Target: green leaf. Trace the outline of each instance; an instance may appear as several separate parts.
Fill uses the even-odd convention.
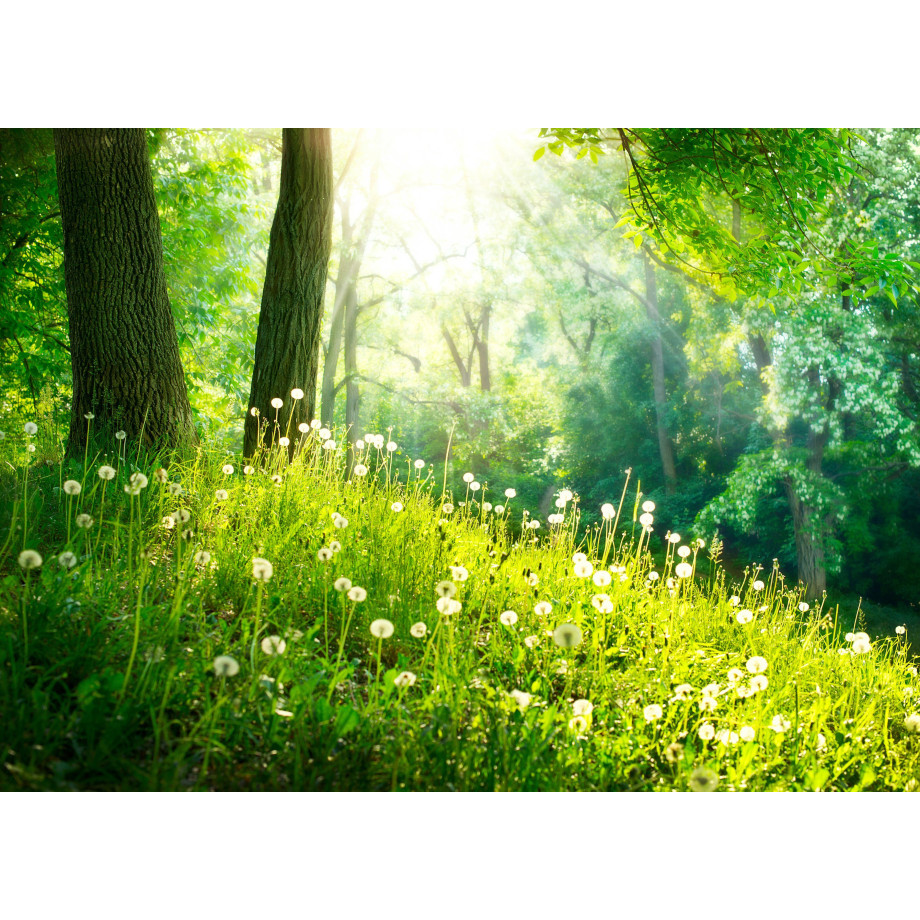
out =
[[[533,156],[533,160],[537,161],[543,157],[546,151],[546,147],[544,146],[539,148],[534,152]]]

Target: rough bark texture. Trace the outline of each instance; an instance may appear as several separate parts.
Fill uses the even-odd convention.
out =
[[[247,413],[244,438],[244,455],[251,456],[258,446],[260,418],[269,424],[263,424],[263,438],[265,445],[313,418],[322,326],[323,303],[331,244],[333,189],[330,129],[283,129],[282,162],[278,203],[272,226],[255,352],[254,368],[249,407],[259,409],[259,418]],[[303,389],[305,398],[295,402],[290,395],[293,388]],[[278,412],[270,406],[272,398],[284,399],[284,406]]]
[[[673,494],[676,488],[677,478],[673,446],[666,423],[667,405],[661,322],[658,306],[657,285],[654,266],[647,258],[645,262],[646,284],[646,294],[645,301],[647,317],[653,331],[651,343],[651,360],[656,418],[656,428],[660,456],[667,494]]]
[[[94,413],[93,431],[125,430],[129,440],[140,440],[148,446],[181,445],[196,440],[165,279],[161,235],[144,129],[54,129],[58,185],[64,236],[64,266],[69,318],[73,380],[73,398],[68,453],[81,453],[87,432],[86,413]]]

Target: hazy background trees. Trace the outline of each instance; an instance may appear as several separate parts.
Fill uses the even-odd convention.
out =
[[[405,454],[439,464],[454,431],[447,479],[456,485],[467,468],[494,489],[512,484],[535,516],[551,513],[553,490],[565,485],[579,493],[585,526],[597,519],[600,503],[618,497],[627,467],[655,501],[664,527],[707,535],[719,527],[729,566],[778,562],[793,577],[905,606],[920,596],[920,577],[909,561],[920,549],[920,452],[917,445],[920,369],[916,299],[906,280],[920,240],[918,131],[860,131],[847,141],[862,167],[851,170],[830,135],[756,138],[751,134],[644,132],[623,152],[597,137],[538,138],[533,130],[476,134],[406,131],[332,131],[334,210],[315,412],[321,422],[350,427],[351,438],[390,429]],[[271,223],[280,189],[281,130],[164,131],[148,132],[170,302],[194,417],[202,435],[235,451],[242,446]],[[50,132],[1,132],[0,156],[4,203],[0,235],[0,363],[5,381],[3,416],[60,418],[57,408],[72,401],[62,268],[62,238]],[[714,139],[725,147],[695,191],[674,150],[704,158]],[[664,209],[630,212],[629,195],[641,193],[629,154],[646,167],[644,191]],[[782,158],[783,193],[759,181],[772,156]],[[561,156],[532,157],[542,143],[560,143]]]

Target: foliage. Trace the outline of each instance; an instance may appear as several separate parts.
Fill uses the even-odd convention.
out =
[[[695,545],[685,551],[695,575],[682,576],[683,546],[656,563],[647,555],[635,497],[625,494],[619,517],[576,538],[577,503],[564,501],[563,523],[511,538],[507,523],[529,517],[515,497],[502,515],[441,492],[439,469],[421,471],[397,449],[367,447],[360,457],[369,469],[344,478],[344,450],[320,447],[324,436],[311,433],[290,466],[284,451],[257,458],[252,472],[213,444],[191,456],[124,456],[118,444],[104,445],[115,479],[102,479],[97,458],[44,469],[18,449],[3,494],[11,522],[0,550],[0,756],[3,788],[94,790],[255,789],[674,790],[915,789],[920,755],[914,700],[920,687],[904,641],[851,634],[849,616],[806,607],[775,570],[733,582]],[[92,515],[90,527],[76,526],[77,514]]]

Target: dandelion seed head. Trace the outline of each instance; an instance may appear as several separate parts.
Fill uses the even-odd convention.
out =
[[[349,578],[342,576],[335,580],[333,587],[340,592],[346,592],[350,590],[352,586],[352,582]]]
[[[586,732],[588,728],[588,721],[584,716],[576,715],[570,719],[568,723],[570,730],[580,734]]]
[[[790,729],[792,724],[790,721],[781,714],[775,714],[772,720],[769,727],[778,734],[784,733]]]
[[[518,616],[516,612],[511,610],[506,610],[500,614],[499,620],[503,625],[512,626],[518,621]]]
[[[339,529],[343,529],[348,527],[349,521],[342,516],[337,516],[333,522],[335,527]]]
[[[798,610],[802,613],[806,613],[809,609],[809,605],[803,601],[798,604]]]
[[[279,409],[283,406],[283,399],[276,397],[271,400],[270,404],[272,408]]]
[[[658,704],[649,704],[643,710],[643,715],[647,722],[652,722],[663,717],[663,708]]]
[[[233,657],[226,655],[216,656],[213,662],[213,666],[216,674],[223,677],[231,677],[236,675],[239,671],[239,664]]]
[[[742,625],[749,623],[753,618],[753,614],[751,610],[747,609],[741,609],[736,615],[737,622]]]
[[[179,496],[183,494],[183,489],[180,483],[171,483],[168,488],[169,494],[175,497]]]
[[[120,441],[124,441],[126,438],[126,433],[123,429],[115,433],[115,438]]]
[[[290,394],[293,400],[301,400],[304,396],[304,391],[299,388],[293,388]]]
[[[93,525],[94,521],[91,515],[84,513],[76,515],[75,523],[78,528],[87,529]]]
[[[454,505],[448,502],[442,505],[442,512],[446,515],[450,515],[454,510]]]
[[[763,580],[755,580],[751,586],[754,591],[759,591],[763,590],[765,586]]]
[[[273,656],[283,654],[286,648],[286,643],[284,639],[277,635],[271,635],[262,639],[261,644],[261,649],[265,654]]]
[[[452,581],[442,580],[434,588],[439,597],[454,597],[457,591],[457,586]]]
[[[397,513],[403,511],[403,503],[396,501],[391,506],[391,510]]]
[[[223,489],[218,489],[215,493],[215,497],[217,501],[225,501],[229,498],[229,493]]]
[[[357,586],[353,586],[347,593],[348,598],[354,602],[362,602],[366,600],[367,592],[363,587]]]
[[[671,533],[667,540],[672,544],[680,543],[681,538],[680,534],[676,533]]]
[[[473,482],[475,478],[475,474],[468,472],[463,475],[463,481],[469,484]]]
[[[423,638],[427,633],[427,625],[423,622],[417,622],[410,627],[410,635],[416,638]]]
[[[574,572],[577,577],[584,578],[590,577],[594,570],[592,563],[586,560],[585,560],[574,563]]]
[[[333,555],[333,551],[329,548],[324,546],[319,549],[317,553],[317,557],[319,561],[324,562],[331,560]]]
[[[559,646],[565,648],[572,648],[577,646],[583,641],[583,634],[581,629],[574,623],[563,623],[556,627],[553,633],[553,640]]]
[[[753,674],[758,674],[767,670],[768,666],[766,659],[760,656],[754,656],[749,658],[746,665],[748,671]]]
[[[545,616],[552,612],[553,606],[547,601],[541,601],[536,604],[533,611],[539,616]]]
[[[532,701],[532,695],[523,691],[515,689],[515,690],[510,691],[510,695],[518,706],[523,709],[528,707]]]
[[[260,557],[256,557],[252,559],[253,577],[256,581],[267,582],[273,575],[273,568],[272,563],[265,559]]]
[[[512,499],[517,495],[515,488],[509,488],[504,491],[505,498]]]
[[[769,683],[768,678],[763,674],[757,674],[752,677],[749,682],[749,686],[753,694],[754,693],[765,690]]]
[[[372,635],[379,639],[383,639],[388,638],[393,635],[394,630],[394,626],[392,622],[386,619],[376,619],[371,623],[369,628]]]
[[[652,526],[654,522],[654,516],[648,513],[643,513],[639,518],[639,522],[642,526],[647,528]]]
[[[32,422],[27,422],[24,426],[24,430],[26,434],[31,436],[37,434],[38,428],[36,424]]]
[[[368,468],[363,464],[359,463],[354,466],[353,471],[355,475],[361,477],[365,476],[368,472]]]
[[[756,733],[754,728],[750,726],[743,726],[739,732],[740,739],[745,742],[749,742],[754,740]]]
[[[677,553],[680,558],[686,559],[691,553],[690,547],[686,545],[681,545],[683,546],[678,547]]]
[[[700,739],[706,741],[713,740],[715,736],[715,730],[713,725],[708,722],[703,722],[698,729],[698,735]]]
[[[228,463],[222,467],[222,472],[226,475],[231,475],[234,473],[235,469],[233,465]]]
[[[386,447],[387,451],[392,453],[396,451],[398,446],[396,442],[391,440],[386,443]]]
[[[65,551],[58,555],[58,561],[61,566],[68,569],[72,568],[76,565],[78,560],[76,555],[70,551]]]
[[[396,687],[401,689],[410,687],[416,683],[416,676],[413,672],[407,671],[403,671],[394,678],[394,684]]]
[[[675,568],[675,574],[680,578],[689,578],[692,574],[692,566],[685,562],[681,562]]]
[[[323,441],[327,440],[331,438],[331,430],[325,427],[321,427],[318,432],[318,437]]]
[[[201,550],[196,552],[193,558],[195,563],[199,565],[207,565],[211,560],[211,553],[205,550]]]
[[[467,580],[469,573],[465,567],[460,565],[454,565],[450,566],[452,577],[455,581],[463,582]]]

